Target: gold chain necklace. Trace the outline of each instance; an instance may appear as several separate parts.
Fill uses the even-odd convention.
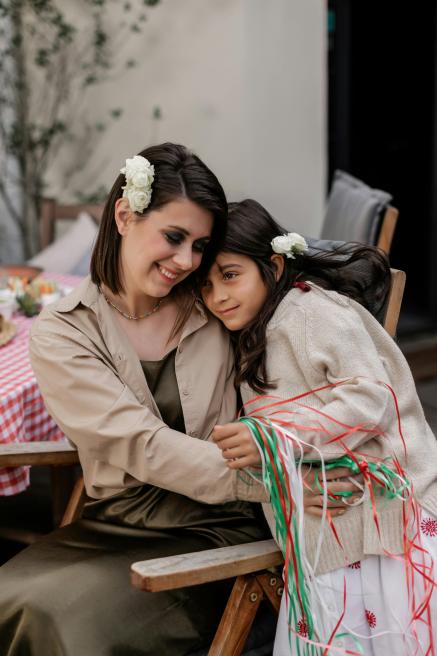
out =
[[[158,310],[165,299],[159,299],[153,308],[149,311],[143,314],[138,316],[130,315],[126,313],[119,308],[105,295],[103,291],[99,287],[99,290],[102,294],[106,302],[111,306],[125,318],[129,320],[138,320],[146,318],[152,315]]]

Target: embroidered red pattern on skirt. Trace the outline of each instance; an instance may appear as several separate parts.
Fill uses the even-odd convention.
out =
[[[300,619],[297,625],[298,633],[303,637],[308,637],[308,627],[306,622],[305,619]]]
[[[365,612],[366,619],[370,628],[375,628],[376,626],[376,616],[373,612],[366,609]]]
[[[430,518],[424,518],[421,522],[421,529],[424,534],[430,537],[435,537],[437,534],[437,520]]]
[[[360,561],[356,561],[356,562],[350,564],[347,566],[351,569],[361,569],[361,563]]]

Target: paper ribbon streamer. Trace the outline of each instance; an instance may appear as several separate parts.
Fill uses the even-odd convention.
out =
[[[308,425],[302,426],[296,423],[296,415],[302,414],[301,402],[297,413],[286,409],[304,397],[320,390],[313,390],[286,400],[268,396],[258,397],[251,402],[263,401],[263,405],[239,420],[248,426],[260,452],[263,463],[262,480],[269,494],[276,525],[276,539],[284,555],[284,592],[288,610],[289,634],[299,656],[317,656],[336,653],[363,655],[363,648],[358,635],[351,633],[337,633],[343,619],[347,595],[345,586],[343,611],[331,630],[333,620],[325,606],[322,593],[317,586],[315,573],[322,546],[323,524],[327,523],[341,549],[344,550],[327,507],[328,491],[326,472],[336,467],[348,467],[352,475],[361,474],[367,490],[378,535],[381,537],[375,494],[384,497],[387,503],[396,498],[403,502],[404,556],[393,555],[384,549],[385,556],[404,560],[408,585],[409,605],[411,614],[410,631],[417,638],[417,621],[428,626],[430,646],[429,654],[434,654],[429,602],[434,586],[433,567],[420,543],[418,516],[420,511],[414,498],[412,486],[395,455],[384,459],[370,459],[349,449],[347,445],[347,437],[360,431],[386,437],[377,427],[348,426],[312,408],[305,407],[306,412],[313,411],[317,417],[310,429],[326,435],[326,444],[334,442],[344,450],[344,456],[325,463],[321,450],[299,438],[298,433],[308,431]],[[309,563],[305,552],[303,498],[304,488],[301,464],[318,465],[320,473],[315,478],[317,488],[323,495],[323,513],[315,563]],[[336,646],[336,640],[346,636],[351,638],[356,650],[350,651]],[[320,420],[321,415],[340,428],[339,434],[333,436],[333,431],[325,428]],[[406,454],[396,396],[390,387],[398,418],[398,431]],[[421,599],[415,598],[415,579],[422,578],[424,593]],[[318,460],[304,461],[309,449],[316,452]],[[347,500],[353,492],[335,494]],[[319,389],[325,389],[336,385],[329,385]],[[292,418],[285,420],[284,415]]]

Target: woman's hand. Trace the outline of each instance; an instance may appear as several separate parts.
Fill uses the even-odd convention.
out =
[[[355,484],[362,485],[362,476],[351,476],[350,469],[338,467],[330,470],[325,470],[328,496],[327,502],[327,506],[332,517],[342,516],[348,509],[348,505],[353,505],[362,497],[363,491]],[[321,517],[323,513],[323,494],[319,489],[316,480],[316,475],[318,474],[320,485],[323,486],[323,482],[321,469],[317,467],[302,466],[302,473],[304,485],[304,503],[305,513],[312,516]],[[337,493],[342,491],[351,491],[353,496],[333,498]],[[356,484],[351,482],[348,478],[352,478]],[[345,498],[345,503],[341,500]]]
[[[229,468],[232,469],[241,469],[247,467],[256,467],[262,464],[261,457],[257,447],[247,426],[241,422],[233,422],[221,426],[216,424],[211,437],[221,450]]]

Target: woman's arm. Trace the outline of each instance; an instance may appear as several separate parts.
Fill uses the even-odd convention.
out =
[[[84,469],[97,470],[101,463],[109,465],[104,483],[109,488],[120,486],[120,481],[135,484],[135,480],[164,488],[206,503],[221,503],[238,499],[264,502],[268,498],[261,485],[245,485],[236,472],[231,471],[225,466],[218,449],[210,442],[191,437],[171,429],[150,411],[121,380],[110,361],[105,360],[106,354],[96,355],[96,347],[79,330],[75,337],[37,328],[32,333],[30,349],[31,361],[48,410],[69,439],[77,446]]]

